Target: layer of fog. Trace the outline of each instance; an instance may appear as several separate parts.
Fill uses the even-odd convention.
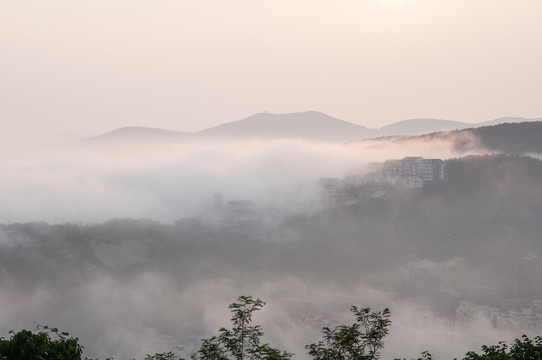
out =
[[[392,308],[392,326],[382,358],[417,357],[423,350],[429,350],[438,358],[460,357],[467,351],[522,335],[515,331],[497,329],[483,319],[466,324],[456,323],[419,303],[404,301],[393,294],[402,284],[409,284],[407,263],[382,263],[381,270],[363,272],[364,265],[355,268],[361,272],[343,274],[343,279],[337,278],[332,264],[357,263],[356,255],[345,256],[349,251],[347,239],[344,248],[334,252],[330,243],[323,250],[328,260],[324,265],[320,254],[306,254],[312,265],[308,271],[321,267],[318,273],[305,273],[304,263],[288,263],[286,248],[269,255],[275,263],[235,267],[243,255],[229,254],[224,268],[204,251],[199,265],[171,273],[150,267],[124,281],[67,253],[55,274],[49,275],[47,280],[26,286],[13,277],[3,274],[0,296],[0,335],[6,336],[8,329],[32,328],[36,323],[56,326],[79,337],[89,356],[125,358],[139,355],[140,336],[150,329],[161,335],[207,337],[215,334],[220,326],[230,326],[227,305],[243,294],[261,297],[269,303],[255,318],[255,322],[261,324],[271,344],[296,354],[297,360],[306,358],[305,345],[319,340],[322,323],[309,320],[320,316],[334,324],[350,322],[349,305],[370,306],[377,310],[387,306]],[[0,179],[1,213],[0,223],[36,221],[51,223],[79,222],[84,223],[100,222],[112,218],[149,218],[169,223],[183,217],[192,217],[211,206],[213,193],[222,192],[228,200],[249,199],[262,206],[272,204],[286,211],[292,206],[292,188],[298,197],[304,188],[310,196],[317,196],[307,184],[321,177],[342,177],[353,174],[364,174],[366,164],[410,156],[444,159],[460,155],[449,142],[405,143],[389,141],[369,141],[347,144],[327,144],[293,140],[255,141],[232,143],[168,144],[137,146],[102,146],[22,147],[7,149],[0,156],[3,162]],[[429,280],[453,286],[474,275],[475,269],[464,259],[459,257],[443,261],[429,260],[417,265],[438,276]],[[29,237],[12,237],[0,232],[1,247],[26,252],[36,240]],[[365,244],[351,245],[354,252],[366,246],[370,252],[372,238]],[[420,298],[427,289],[412,287]],[[336,229],[339,238],[347,229]],[[313,244],[302,239],[309,250]],[[296,271],[288,273],[289,266]]]
[[[316,286],[299,278],[289,277],[273,280],[262,277],[259,283],[242,284],[236,279],[226,277],[196,282],[180,290],[176,285],[174,277],[147,272],[127,287],[104,275],[77,279],[85,282],[60,291],[46,283],[27,293],[12,291],[10,284],[5,284],[0,296],[2,307],[0,314],[1,332],[6,335],[8,329],[31,329],[37,324],[56,326],[80,338],[87,356],[126,358],[143,355],[140,348],[141,335],[150,329],[161,335],[170,335],[179,342],[208,337],[216,335],[220,327],[231,327],[228,305],[241,294],[252,294],[265,300],[268,304],[254,318],[254,323],[262,325],[266,335],[265,340],[275,346],[294,353],[296,359],[308,359],[304,345],[321,340],[321,327],[352,323],[353,318],[347,310],[351,304],[371,307],[377,311],[390,306],[392,313],[391,333],[385,338],[384,359],[404,357],[415,358],[423,351],[428,350],[437,358],[450,359],[464,355],[468,350],[478,350],[482,344],[494,344],[503,340],[509,341],[520,335],[517,331],[494,328],[487,320],[481,319],[466,324],[462,324],[437,316],[420,304],[398,301],[387,294],[362,283],[347,289],[329,284]],[[305,320],[322,316],[321,323]]]
[[[183,217],[192,217],[212,205],[212,195],[219,191],[229,200],[250,199],[262,206],[271,199],[276,202],[276,190],[297,184],[305,184],[321,177],[343,177],[350,174],[362,173],[367,163],[408,156],[423,156],[427,158],[447,158],[459,155],[449,142],[422,142],[405,144],[382,141],[369,141],[346,144],[319,143],[295,140],[176,144],[172,143],[117,146],[113,145],[93,146],[76,145],[56,146],[6,146],[0,156],[2,163],[0,171],[0,223],[35,221],[44,221],[50,223],[77,222],[95,222],[117,217],[148,218],[169,223]]]

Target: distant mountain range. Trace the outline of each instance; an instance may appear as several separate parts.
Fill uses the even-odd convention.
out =
[[[366,127],[335,118],[319,112],[310,111],[301,113],[283,114],[260,113],[238,121],[223,124],[201,131],[195,135],[199,137],[217,139],[235,139],[258,138],[268,139],[289,138],[309,139],[311,140],[341,142],[374,136],[376,132]]]
[[[123,127],[102,135],[97,136],[86,139],[85,141],[92,143],[115,142],[131,142],[135,141],[140,142],[150,142],[166,140],[178,140],[189,139],[193,134],[187,133],[154,128],[140,127]]]
[[[174,141],[223,140],[234,140],[258,138],[263,139],[282,139],[286,138],[328,142],[348,142],[365,139],[394,136],[408,136],[432,133],[440,131],[458,130],[504,123],[513,123],[531,121],[542,121],[542,118],[529,119],[525,118],[503,118],[476,124],[446,120],[432,119],[413,119],[401,121],[385,126],[379,129],[370,129],[364,126],[355,124],[329,116],[320,112],[311,111],[297,113],[283,114],[259,113],[238,121],[230,122],[206,129],[196,133],[190,133],[143,127],[129,127],[121,128],[105,134],[90,138],[84,141],[93,143],[116,142],[150,142],[167,140]]]

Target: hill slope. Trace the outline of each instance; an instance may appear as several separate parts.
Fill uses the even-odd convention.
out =
[[[473,124],[462,122],[448,120],[430,119],[411,119],[409,120],[400,121],[386,126],[379,129],[379,135],[382,136],[405,135],[416,135],[435,132],[462,129],[474,126]]]
[[[484,126],[489,126],[507,123],[512,123],[531,122],[542,121],[542,118],[534,118],[514,117],[504,117],[476,124],[472,124],[477,127]]]
[[[534,122],[512,123],[507,123],[491,126],[452,131],[440,132],[425,135],[405,137],[397,139],[384,139],[381,141],[394,141],[402,143],[416,142],[421,141],[427,142],[436,141],[444,141],[451,142],[455,150],[461,153],[474,150],[479,151],[484,150],[506,154],[515,154],[519,155],[529,153],[538,153],[542,154],[542,122],[536,121]]]
[[[512,123],[531,122],[542,121],[542,118],[503,117],[489,121],[478,123],[470,123],[457,121],[436,119],[426,118],[405,120],[393,123],[383,127],[378,130],[380,136],[400,136],[419,135],[443,131],[460,130],[471,128],[476,128],[484,126],[489,126],[507,123]]]
[[[187,139],[192,135],[188,133],[153,128],[141,127],[123,127],[104,134],[87,139],[86,142],[94,144],[99,143],[134,142],[151,142],[167,140],[169,141],[174,140],[182,140]]]
[[[542,122],[538,121],[536,122],[508,123],[472,129],[468,130],[478,137],[483,145],[492,150],[509,154],[520,154],[532,152],[535,153],[542,153]]]
[[[212,139],[231,139],[254,138],[270,139],[289,138],[297,138],[324,141],[338,141],[342,142],[351,141],[368,137],[375,135],[377,131],[368,129],[368,128],[335,118],[319,112],[311,111],[299,113],[281,114],[259,113],[238,121],[223,124],[203,130],[196,134],[198,138]]]

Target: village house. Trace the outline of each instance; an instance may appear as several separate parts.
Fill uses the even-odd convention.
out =
[[[229,201],[224,205],[223,195],[218,193],[213,196],[213,206],[202,212],[195,220],[200,224],[215,228],[222,228],[226,227],[253,234],[260,228],[261,222],[261,215],[259,211],[251,200],[239,200]],[[180,226],[182,222],[178,222]]]
[[[411,189],[422,188],[425,182],[437,180],[444,180],[445,168],[444,162],[440,159],[425,159],[422,157],[406,157],[400,160],[395,159],[386,161],[380,165],[380,171],[373,175],[373,179],[380,182],[397,183],[402,184],[405,189]],[[372,166],[377,167],[374,163]]]

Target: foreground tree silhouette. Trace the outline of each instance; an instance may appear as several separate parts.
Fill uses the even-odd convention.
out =
[[[478,354],[472,351],[467,353],[464,360],[537,360],[542,359],[542,338],[538,336],[533,339],[531,339],[524,334],[521,339],[516,339],[510,347],[504,342],[500,342],[496,345],[489,346],[485,345],[482,346],[482,353]]]
[[[0,358],[10,360],[81,360],[82,351],[82,347],[78,342],[78,338],[71,337],[67,332],[59,332],[58,329],[45,326],[37,325],[38,332],[34,333],[28,330],[22,330],[16,333],[10,330],[11,338],[9,339],[0,338]]]
[[[262,344],[261,339],[264,333],[259,325],[250,325],[253,312],[260,310],[266,304],[258,298],[254,299],[250,296],[240,296],[237,301],[229,305],[233,315],[231,319],[233,326],[231,330],[224,328],[219,329],[219,335],[203,340],[201,347],[191,358],[197,360],[286,360],[291,358],[292,354],[269,346],[268,344]]]
[[[380,312],[371,312],[370,308],[363,308],[359,309],[355,306],[351,306],[350,310],[354,315],[356,319],[355,323],[351,325],[340,325],[332,329],[324,327],[322,331],[324,339],[318,343],[307,345],[308,354],[315,360],[369,360],[378,359],[380,354],[379,352],[383,345],[383,337],[388,334],[388,329],[391,323],[390,316],[390,312],[387,308]]]
[[[179,359],[173,352],[169,351],[170,352],[160,353],[156,353],[153,355],[148,355],[148,353],[144,359],[145,360],[175,360]],[[108,360],[112,360],[114,359],[110,359]]]

